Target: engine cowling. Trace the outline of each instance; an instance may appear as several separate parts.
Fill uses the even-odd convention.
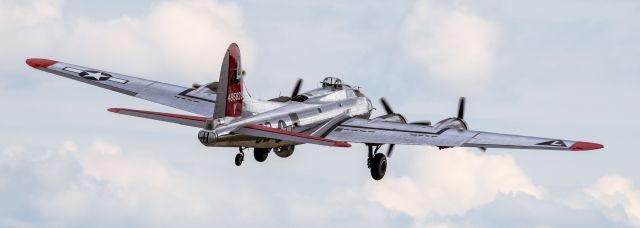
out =
[[[467,124],[463,119],[455,118],[447,118],[437,123],[437,124],[433,127],[438,129],[447,128],[451,128],[455,129],[466,130],[468,129],[468,125]]]
[[[290,145],[292,146],[286,146],[274,148],[274,153],[278,156],[282,158],[286,158],[292,155],[294,151],[295,147],[296,146]]]

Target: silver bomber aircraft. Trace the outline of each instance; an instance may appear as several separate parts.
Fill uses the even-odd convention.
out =
[[[386,174],[387,158],[391,156],[395,144],[412,145],[430,145],[442,149],[454,147],[474,147],[484,151],[488,148],[499,148],[582,151],[604,148],[600,144],[559,139],[522,136],[470,130],[463,118],[465,99],[460,98],[457,116],[445,119],[432,125],[429,121],[408,123],[402,115],[394,112],[383,97],[380,101],[387,114],[370,119],[373,107],[371,102],[359,88],[345,84],[338,78],[326,77],[319,88],[299,94],[302,82],[298,80],[291,95],[267,100],[254,99],[244,92],[243,79],[245,73],[242,69],[239,47],[233,42],[227,50],[222,63],[219,81],[201,85],[196,83],[189,88],[45,59],[27,59],[26,63],[32,67],[53,74],[189,112],[197,115],[184,115],[120,108],[109,108],[111,112],[200,128],[198,139],[204,145],[210,147],[237,147],[239,151],[235,158],[235,165],[240,166],[244,159],[244,150],[252,147],[255,160],[263,162],[272,150],[278,157],[289,157],[294,151],[295,146],[306,143],[336,147],[350,147],[350,143],[362,143],[368,146],[368,155],[366,162],[373,179],[380,180]],[[377,152],[385,144],[389,145],[386,153]]]

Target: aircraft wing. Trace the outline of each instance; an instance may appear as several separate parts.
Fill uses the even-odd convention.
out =
[[[213,116],[214,106],[216,98],[216,92],[211,90],[205,86],[196,89],[187,87],[178,86],[160,82],[94,69],[46,59],[28,59],[25,63],[37,69],[71,79],[103,88],[157,103],[189,112],[208,117]]]
[[[442,128],[442,129],[421,125],[382,121],[372,121],[364,119],[352,118],[335,125],[328,131],[323,134],[324,138],[340,141],[374,144],[394,144],[417,145],[428,145],[442,147],[471,147],[494,148],[534,149],[553,150],[590,150],[604,148],[599,144],[567,140],[524,136],[467,130],[463,130],[452,128]]]

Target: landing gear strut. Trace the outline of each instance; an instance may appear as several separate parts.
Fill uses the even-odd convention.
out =
[[[383,178],[386,172],[387,165],[386,156],[382,153],[377,153],[377,152],[381,146],[382,145],[367,145],[368,147],[368,154],[367,165],[370,170],[372,178],[376,180],[379,180]]]
[[[246,149],[247,148],[239,147],[239,152],[235,157],[235,164],[236,166],[240,166],[242,163],[244,159],[244,149]]]

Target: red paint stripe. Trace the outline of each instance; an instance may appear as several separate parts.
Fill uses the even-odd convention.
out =
[[[111,112],[118,113],[124,111],[138,113],[153,115],[167,117],[183,119],[196,121],[205,122],[206,122],[207,118],[198,116],[183,115],[177,114],[165,113],[148,111],[119,108],[108,108],[110,109],[106,109]]]
[[[59,62],[51,60],[45,59],[35,58],[31,58],[26,60],[26,63],[30,66],[34,68],[40,68],[38,67],[46,68]]]
[[[251,124],[244,126],[244,127],[252,129],[257,130],[265,131],[280,134],[304,138],[333,143],[333,146],[338,147],[352,147],[349,143],[332,140],[320,137],[308,135],[296,132],[283,130],[281,129],[273,128],[255,124]]]
[[[576,142],[570,147],[572,151],[578,151],[593,150],[600,149],[604,148],[604,146],[600,144],[587,142]]]

